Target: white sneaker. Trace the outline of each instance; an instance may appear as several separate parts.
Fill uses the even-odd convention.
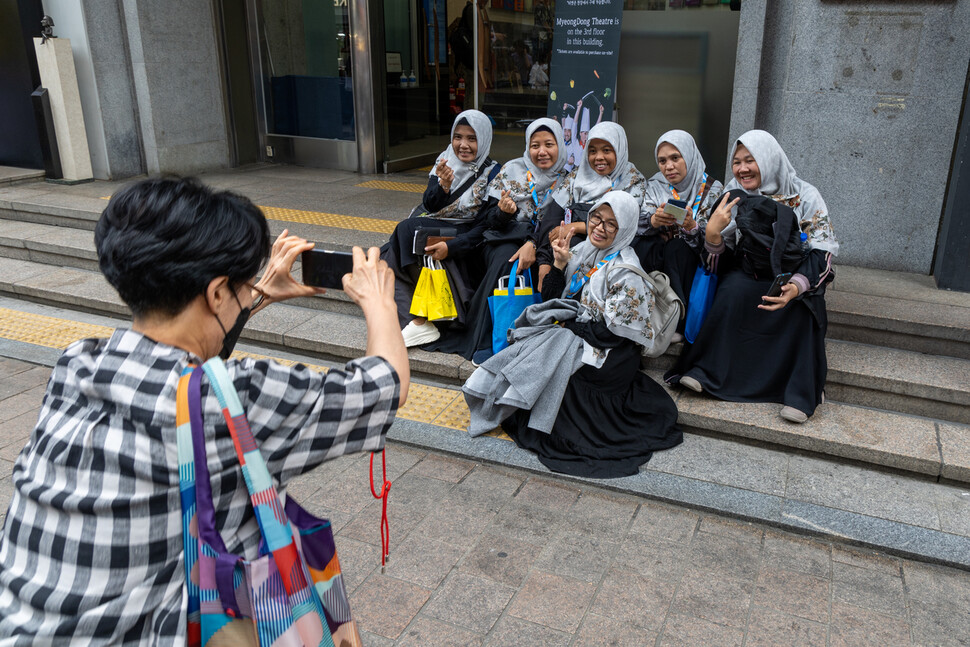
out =
[[[421,325],[416,325],[412,319],[402,330],[402,334],[406,347],[411,347],[426,344],[435,341],[440,338],[440,333],[433,323],[427,322]]]
[[[703,388],[699,381],[689,376],[681,376],[679,383],[680,385],[698,393],[703,392]]]
[[[787,421],[798,424],[806,422],[808,418],[807,414],[799,410],[789,406],[784,406],[780,412],[780,416]]]

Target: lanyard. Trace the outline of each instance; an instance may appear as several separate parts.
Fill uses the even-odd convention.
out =
[[[601,267],[613,259],[619,254],[619,250],[606,257],[584,274],[577,269],[571,277],[568,291],[565,297],[571,297],[578,293],[589,280],[593,274],[597,272]]]
[[[528,189],[536,206],[537,210],[547,201],[559,179],[553,182],[553,183],[545,193],[541,201],[539,200],[535,184],[531,170],[527,170],[527,175]]]
[[[692,217],[695,221],[696,219],[701,200],[705,193],[707,188],[711,181],[708,174],[704,173],[701,184],[690,208],[691,208]],[[673,195],[674,199],[680,200],[680,195],[673,185],[668,185]]]

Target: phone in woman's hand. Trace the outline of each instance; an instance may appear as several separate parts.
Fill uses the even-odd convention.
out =
[[[788,283],[792,277],[792,273],[784,273],[777,275],[768,290],[765,296],[772,297],[776,297],[781,295],[782,290],[782,286]]]

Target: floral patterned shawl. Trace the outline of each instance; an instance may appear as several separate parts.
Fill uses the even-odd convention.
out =
[[[838,254],[839,248],[825,203],[817,189],[797,176],[793,167],[781,146],[771,134],[762,130],[750,130],[739,137],[732,151],[732,159],[739,145],[745,146],[757,162],[762,178],[762,184],[755,192],[746,192],[753,195],[763,195],[792,208],[795,212],[803,232],[807,233],[810,248],[831,252],[834,257]],[[735,178],[726,185],[725,190],[739,189],[744,190]]]
[[[648,347],[652,347],[654,335],[650,322],[650,314],[655,302],[654,296],[646,281],[636,273],[628,269],[613,267],[619,263],[641,267],[636,254],[630,246],[636,234],[639,211],[639,206],[633,197],[623,191],[611,191],[594,205],[591,213],[604,204],[609,204],[617,220],[618,230],[611,246],[605,249],[597,249],[588,239],[572,249],[572,256],[565,270],[567,285],[575,272],[586,273],[602,260],[619,251],[619,253],[591,276],[581,292],[580,303],[593,320],[603,320],[612,333]]]
[[[547,118],[541,118],[532,122],[526,130],[526,148],[522,157],[507,162],[489,186],[488,197],[500,198],[503,191],[507,190],[511,192],[511,197],[518,207],[517,220],[526,222],[535,220],[540,207],[548,202],[548,192],[561,182],[564,175],[563,170],[566,160],[566,148],[564,143],[562,127],[554,120]],[[531,137],[542,126],[549,129],[555,138],[558,146],[558,157],[551,169],[541,170],[533,163],[530,154]],[[529,174],[534,184],[535,197],[530,189]],[[540,203],[537,207],[536,200]]]

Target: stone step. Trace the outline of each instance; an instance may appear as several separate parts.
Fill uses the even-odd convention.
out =
[[[916,474],[928,479],[970,483],[970,426],[835,402],[826,402],[806,424],[796,425],[785,422],[778,415],[779,405],[727,403],[679,389],[667,389],[678,405],[680,422],[686,431],[746,445],[766,446],[788,452],[815,454],[862,465],[865,469]],[[239,350],[252,356],[271,357],[314,364],[327,364],[318,357],[349,352],[356,357],[364,353],[362,319],[326,313],[311,313],[277,304],[252,320]],[[0,328],[0,350],[10,356],[26,359],[42,355],[53,361],[59,350],[33,345],[45,343],[30,331],[17,326],[18,312],[55,318],[47,327],[57,331],[61,343],[68,343],[72,329],[81,337],[91,327],[75,324],[75,319],[111,328],[125,325],[124,319],[89,315],[0,296],[3,324]],[[399,412],[399,420],[423,423],[463,431],[469,415],[456,385],[428,384],[419,377],[414,383],[407,406]],[[427,372],[429,363],[451,362],[448,366],[453,376],[465,367],[456,358],[419,352],[410,354],[413,368]],[[672,473],[695,474],[697,458],[682,452],[666,454],[660,460]],[[750,479],[758,480],[758,465],[747,462],[742,468]],[[738,452],[722,449],[718,459],[730,466]],[[775,472],[783,465],[765,465],[762,471]],[[285,321],[290,330],[281,334],[279,324]],[[651,377],[660,379],[659,371],[649,370]]]
[[[846,403],[954,422],[970,424],[970,361],[829,339],[827,343],[829,370],[826,392],[827,398]],[[341,291],[332,291],[323,296],[277,304],[255,316],[244,330],[242,338],[282,350],[308,353],[328,360],[341,361],[361,355],[366,346],[365,329],[359,308]],[[0,283],[0,292],[38,302],[100,314],[128,317],[128,310],[98,271],[50,266],[41,262],[0,258]],[[461,383],[475,370],[471,363],[457,356],[412,349],[410,355],[414,373],[454,386]],[[676,344],[662,357],[647,361],[646,366],[660,375],[672,365],[682,348]]]
[[[827,337],[924,353],[970,359],[970,294],[938,290],[928,276],[850,267],[837,267],[838,277],[826,296],[829,325]],[[91,230],[106,202],[98,198],[47,193],[31,184],[0,191],[0,256],[83,269],[97,269]],[[321,248],[348,252],[353,245],[378,246],[386,242],[387,234],[300,223],[270,220],[271,230],[275,236],[284,229],[318,243]],[[301,301],[297,305],[317,309],[329,309],[342,314],[353,314],[356,310],[341,292],[331,291],[324,300]],[[67,197],[76,206],[64,206]]]
[[[43,170],[20,168],[0,165],[0,186],[4,187],[18,184],[34,182],[41,180],[45,177],[45,171]]]

